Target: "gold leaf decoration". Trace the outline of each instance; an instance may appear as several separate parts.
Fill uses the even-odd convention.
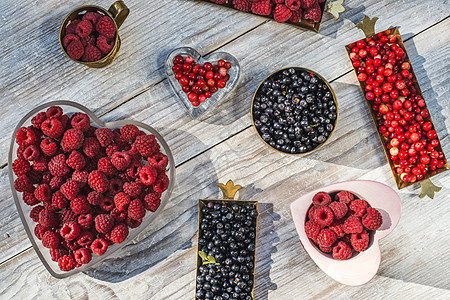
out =
[[[229,179],[225,186],[223,183],[219,183],[217,184],[222,191],[224,199],[234,199],[235,195],[238,190],[242,188],[242,186],[238,185],[234,185],[233,181]]]
[[[441,187],[439,187],[433,184],[430,179],[427,179],[420,182],[421,184],[421,192],[419,196],[419,198],[423,198],[426,196],[427,196],[432,199],[434,198],[435,193],[439,192],[441,189]]]
[[[375,17],[371,19],[369,17],[365,16],[363,19],[363,22],[359,23],[356,24],[356,27],[360,28],[364,33],[366,37],[373,35],[375,32],[375,24],[378,19],[379,18]]]
[[[328,7],[327,12],[331,13],[337,21],[338,17],[339,19],[339,14],[345,11],[346,10],[343,5],[344,0],[336,0],[338,1],[334,1],[328,2]]]

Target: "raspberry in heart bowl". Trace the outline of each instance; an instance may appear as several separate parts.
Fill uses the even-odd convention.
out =
[[[398,224],[401,214],[401,201],[397,193],[389,186],[373,181],[349,181],[334,184],[314,190],[302,196],[291,204],[291,211],[294,223],[303,247],[317,265],[328,275],[340,283],[353,286],[365,284],[376,275],[381,261],[381,254],[378,240],[390,234]]]
[[[173,156],[167,144],[159,133],[150,126],[139,122],[122,120],[106,123],[100,120],[86,107],[71,101],[55,101],[38,106],[21,119],[13,133],[8,159],[8,169],[12,192],[17,209],[28,236],[36,252],[46,268],[55,278],[63,278],[88,269],[120,249],[130,241],[155,219],[170,197],[174,185],[175,167]]]
[[[223,52],[216,52],[203,58],[195,49],[188,47],[182,47],[174,50],[169,54],[165,62],[166,74],[173,90],[185,107],[192,118],[196,119],[211,110],[226,98],[236,87],[240,76],[240,67],[238,61],[230,54]]]

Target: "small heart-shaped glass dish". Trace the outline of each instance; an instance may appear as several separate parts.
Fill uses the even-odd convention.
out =
[[[156,217],[164,207],[168,201],[173,190],[175,177],[175,165],[173,156],[169,147],[161,135],[153,128],[143,123],[130,120],[121,120],[110,122],[104,122],[97,118],[94,113],[87,108],[77,103],[70,101],[54,101],[43,104],[37,107],[25,115],[19,122],[12,135],[8,158],[8,167],[11,189],[18,212],[26,232],[32,245],[45,267],[51,275],[57,278],[65,278],[72,275],[86,270],[97,264],[122,248],[132,240],[148,226]],[[17,150],[18,146],[15,140],[15,134],[18,129],[24,126],[30,126],[32,117],[38,113],[46,110],[49,106],[59,106],[63,109],[64,113],[70,115],[79,112],[86,113],[89,117],[92,125],[111,129],[120,128],[127,124],[131,124],[136,126],[147,134],[153,134],[161,147],[161,151],[167,156],[169,161],[166,173],[170,181],[168,188],[161,196],[161,203],[158,209],[153,213],[148,211],[142,221],[141,225],[135,229],[130,228],[128,237],[122,243],[109,246],[106,252],[102,256],[93,255],[90,262],[72,270],[67,272],[61,271],[56,262],[52,261],[48,248],[45,248],[40,240],[34,235],[34,228],[36,224],[29,216],[32,206],[25,204],[22,197],[22,193],[18,193],[14,187],[14,181],[17,177],[12,170],[12,163],[17,157]]]
[[[188,47],[182,47],[174,50],[167,56],[165,63],[166,74],[170,84],[174,92],[181,101],[191,117],[197,119],[212,109],[224,100],[236,87],[239,80],[240,72],[240,66],[236,58],[230,54],[225,52],[216,52],[204,57],[201,56],[195,49]],[[181,55],[184,59],[187,55],[193,57],[194,61],[201,64],[208,62],[215,64],[220,60],[224,60],[231,63],[231,68],[226,71],[230,77],[224,88],[221,88],[203,103],[196,107],[192,105],[188,98],[187,93],[184,92],[181,85],[175,77],[175,75],[172,69],[174,65],[173,60],[177,55]]]
[[[356,286],[364,284],[371,280],[377,274],[381,260],[381,253],[379,245],[379,240],[387,236],[392,232],[399,222],[401,214],[401,200],[397,193],[387,185],[373,181],[367,181],[350,181],[338,183],[316,189],[300,197],[291,204],[291,211],[294,223],[302,245],[305,250],[316,264],[328,275],[340,283],[352,286]],[[383,220],[380,228],[369,235],[369,246],[365,251],[358,253],[354,253],[350,259],[346,260],[336,260],[329,254],[322,252],[307,236],[305,232],[305,223],[308,211],[312,203],[313,196],[320,191],[326,192],[330,194],[342,191],[348,191],[359,198],[367,201],[371,207],[375,208],[381,213]]]

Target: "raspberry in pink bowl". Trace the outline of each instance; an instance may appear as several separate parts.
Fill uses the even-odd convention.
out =
[[[11,187],[17,209],[28,236],[37,254],[49,272],[57,278],[63,278],[88,269],[123,247],[152,222],[170,198],[174,183],[175,169],[173,157],[167,144],[159,133],[151,127],[140,122],[123,120],[106,123],[100,120],[87,108],[74,102],[66,101],[56,101],[44,104],[34,109],[21,120],[14,131],[8,159]]]

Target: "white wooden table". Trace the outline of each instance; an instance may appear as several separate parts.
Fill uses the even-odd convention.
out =
[[[345,50],[343,46],[364,36],[354,25],[365,16],[378,16],[377,31],[399,26],[446,155],[450,158],[450,31],[449,0],[345,1],[346,11],[338,21],[326,13],[319,34],[193,0],[127,1],[131,12],[121,29],[122,47],[116,62],[103,69],[90,69],[72,62],[64,56],[58,43],[58,29],[65,15],[74,8],[86,4],[95,4],[108,8],[112,0],[31,1],[3,0],[0,4],[0,119],[0,166],[0,299],[190,299],[194,298],[197,232],[197,202],[199,198],[217,198],[219,194],[216,184],[231,179],[246,187],[240,194],[241,199],[260,200],[260,223],[257,253],[255,294],[257,299],[450,299],[450,237],[450,171],[433,178],[435,184],[444,188],[432,199],[418,199],[419,187],[415,186],[398,191],[403,203],[403,214],[399,225],[393,233],[381,241],[382,261],[377,276],[363,287],[348,287],[335,282],[317,267],[300,245],[290,214],[290,203],[307,191],[339,181],[363,179],[376,180],[395,188],[394,180]],[[13,203],[7,173],[7,152],[13,128],[21,117],[38,104],[59,99],[76,101],[90,108],[104,120],[131,119],[145,122],[160,131],[174,152],[177,169],[176,186],[172,197],[162,214],[137,238],[116,255],[87,273],[60,280],[53,278],[44,268],[28,240]],[[250,111],[251,98],[259,82],[271,72],[285,66],[301,66],[315,70],[329,81],[337,94],[340,110],[337,129],[328,144],[312,154],[304,156],[283,155],[270,149],[261,142],[251,126]],[[243,70],[238,90],[201,122],[191,120],[170,90],[164,71],[164,59],[170,51],[179,46],[195,47],[202,55],[216,51],[227,51],[239,60]]]

